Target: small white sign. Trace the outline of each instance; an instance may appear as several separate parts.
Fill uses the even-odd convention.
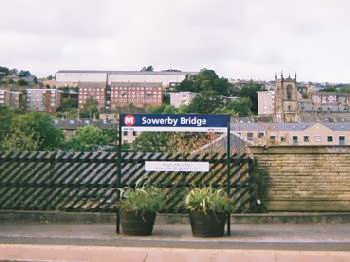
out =
[[[146,161],[145,164],[145,170],[148,171],[157,171],[176,172],[208,172],[209,170],[209,162],[179,161]]]

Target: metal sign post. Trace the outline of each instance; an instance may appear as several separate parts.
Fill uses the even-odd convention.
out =
[[[122,174],[121,170],[122,164],[122,134],[124,131],[153,132],[203,132],[208,133],[212,132],[217,133],[223,133],[227,132],[227,144],[226,153],[227,177],[226,188],[228,196],[230,196],[231,190],[231,182],[230,178],[231,174],[230,139],[230,119],[229,115],[213,115],[191,114],[120,114],[119,119],[118,157],[117,185],[117,189],[120,187]],[[185,163],[181,165],[181,163],[168,163],[165,168],[162,163],[154,163],[147,163],[147,169],[155,171],[164,169],[175,170],[181,172],[207,172],[209,171],[205,163]],[[120,211],[118,206],[116,217],[116,231],[119,235],[120,229]],[[227,234],[230,235],[230,215],[227,216]],[[117,200],[119,203],[120,197],[120,192],[117,191]]]

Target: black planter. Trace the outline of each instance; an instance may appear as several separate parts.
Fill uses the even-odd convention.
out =
[[[200,212],[190,212],[190,220],[192,231],[193,236],[200,237],[222,237],[224,234],[225,224],[227,217],[228,216],[224,213],[216,213],[212,212],[207,214]]]
[[[128,211],[122,211],[122,209],[120,214],[121,220],[121,224],[123,233],[127,235],[138,235],[140,236],[151,235],[153,230],[153,226],[155,221],[156,213],[153,212],[142,214],[136,212]]]

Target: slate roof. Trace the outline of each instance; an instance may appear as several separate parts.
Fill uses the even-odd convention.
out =
[[[302,131],[316,124],[318,122],[313,122],[307,123],[303,122],[299,123],[271,123],[255,122],[253,123],[232,123],[231,126],[231,130],[236,132],[243,131],[252,131],[262,132],[268,129],[272,130],[273,131]],[[333,130],[334,131],[350,131],[350,122],[321,122],[319,123]]]
[[[198,74],[195,72],[186,72],[162,71],[115,71],[95,70],[60,70],[56,72],[59,73],[87,73],[91,74],[96,73],[118,74],[123,75],[181,75],[194,74]]]

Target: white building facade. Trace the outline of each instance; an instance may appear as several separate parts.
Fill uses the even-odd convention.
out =
[[[175,93],[170,93],[170,104],[176,108],[178,108],[185,105],[185,106],[190,104],[197,94],[193,92],[173,92]]]
[[[58,87],[69,86],[77,86],[81,82],[103,82],[109,85],[113,82],[161,82],[163,87],[173,86],[180,83],[185,79],[187,74],[197,74],[192,72],[170,71],[149,71],[151,72],[145,71],[92,71],[70,70],[61,70],[56,73],[56,82]]]
[[[274,107],[275,91],[258,91],[258,115],[261,116],[272,116],[274,112]]]

